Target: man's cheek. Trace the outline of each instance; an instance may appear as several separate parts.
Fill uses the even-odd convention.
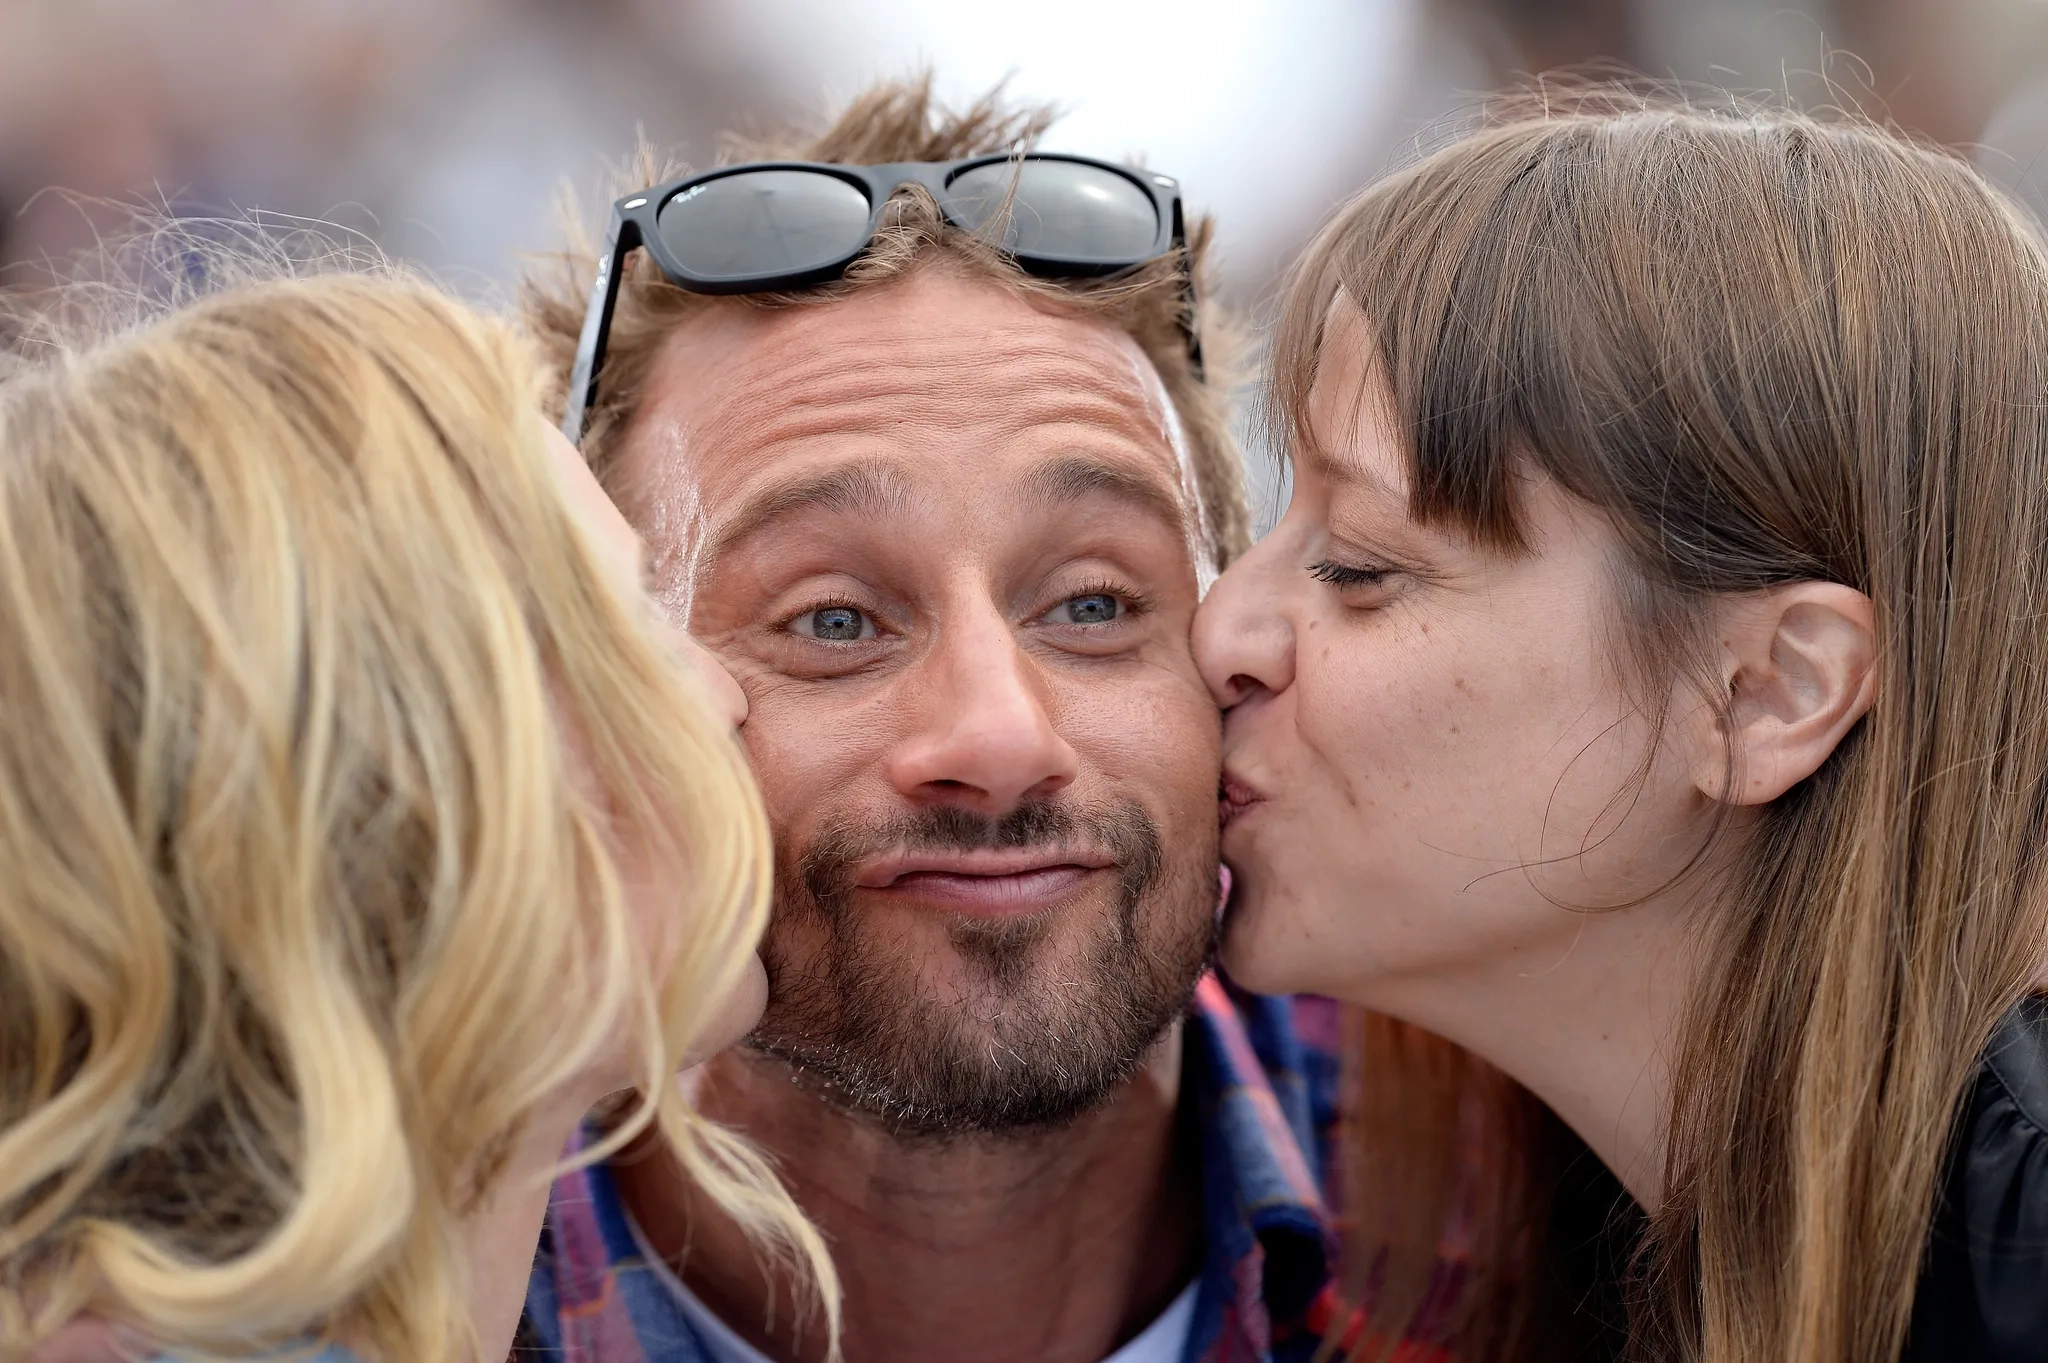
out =
[[[788,734],[771,732],[761,722],[756,704],[750,714],[750,721],[742,733],[754,771],[772,816],[780,823],[800,804],[798,793],[812,787],[813,776],[805,767],[806,745],[790,742]]]
[[[797,808],[816,804],[847,786],[854,777],[877,763],[880,752],[873,729],[832,708],[819,706],[803,694],[806,688],[785,684],[749,689],[749,720],[740,733],[772,814],[782,816]]]
[[[1221,765],[1221,728],[1215,707],[1204,698],[1193,704],[1183,688],[1173,687],[1130,697],[1137,704],[1069,708],[1066,737],[1112,785],[1176,810],[1191,801],[1202,806],[1213,818],[1215,790]]]

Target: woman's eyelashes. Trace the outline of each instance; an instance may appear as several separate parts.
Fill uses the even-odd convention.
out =
[[[1380,587],[1395,573],[1393,569],[1378,565],[1344,564],[1327,558],[1309,566],[1308,571],[1317,581],[1332,585],[1340,589]]]

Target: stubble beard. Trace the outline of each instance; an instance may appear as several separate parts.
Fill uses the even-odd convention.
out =
[[[1154,820],[1132,801],[1091,807],[1043,800],[991,820],[954,806],[928,810],[883,826],[835,824],[793,849],[779,837],[774,918],[762,951],[771,984],[768,1009],[748,1044],[785,1065],[827,1101],[879,1122],[900,1137],[940,1139],[1011,1134],[1058,1127],[1101,1105],[1130,1078],[1165,1031],[1183,1015],[1214,944],[1214,846],[1192,846],[1170,863]],[[1113,909],[1083,942],[1077,967],[1062,971],[1052,957],[1075,910],[1062,905],[1033,915],[1000,919],[952,918],[947,930],[957,988],[944,998],[915,960],[880,941],[852,904],[854,867],[890,849],[945,850],[1075,845],[1084,841],[1112,852],[1117,879]]]

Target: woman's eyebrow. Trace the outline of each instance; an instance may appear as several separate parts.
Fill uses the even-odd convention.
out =
[[[1333,485],[1358,489],[1389,504],[1405,508],[1409,501],[1406,489],[1391,481],[1368,461],[1359,450],[1334,452],[1321,440],[1302,439],[1288,451],[1289,458],[1296,466],[1309,470],[1322,480]]]

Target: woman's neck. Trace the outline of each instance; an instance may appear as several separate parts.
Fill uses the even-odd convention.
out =
[[[1500,1069],[1534,1093],[1580,1136],[1646,1209],[1655,1211],[1663,1192],[1665,1144],[1681,1018],[1698,980],[1699,951],[1689,926],[1697,920],[1682,894],[1674,892],[1626,909],[1574,913],[1559,932],[1517,953],[1431,978],[1394,982],[1357,1001],[1444,1036]]]
[[[530,1121],[513,1157],[498,1178],[493,1193],[464,1224],[464,1244],[470,1283],[470,1305],[479,1343],[479,1363],[493,1363],[510,1355],[524,1303],[535,1251],[546,1214],[553,1174],[577,1128],[596,1099],[590,1094],[561,1101]]]

